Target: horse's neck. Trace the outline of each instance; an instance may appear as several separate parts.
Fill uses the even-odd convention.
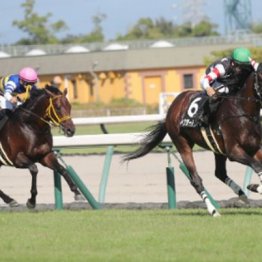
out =
[[[255,76],[253,72],[248,78],[243,87],[241,88],[236,97],[237,99],[237,106],[238,106],[244,110],[244,112],[249,113],[254,115],[255,114],[260,112],[260,105],[259,100],[256,94],[255,87]]]
[[[248,78],[245,83],[243,87],[240,89],[239,94],[240,96],[245,97],[254,97],[256,96],[255,87],[254,89],[255,81],[255,76],[252,72]]]
[[[31,103],[29,103],[23,107],[22,112],[24,112],[23,114],[23,118],[26,119],[34,118],[34,119],[38,117],[41,119],[42,118],[44,118],[46,113],[47,107],[48,106],[46,100],[40,97],[38,97]]]

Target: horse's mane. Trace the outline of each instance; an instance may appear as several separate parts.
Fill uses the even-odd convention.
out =
[[[52,93],[56,95],[61,95],[62,93],[57,87],[50,85],[48,85],[44,88],[46,89]]]

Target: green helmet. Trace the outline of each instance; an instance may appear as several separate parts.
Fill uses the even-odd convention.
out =
[[[245,48],[235,48],[232,53],[232,58],[235,62],[239,63],[243,63],[245,64],[250,63],[249,59],[251,56],[251,54],[249,50]]]

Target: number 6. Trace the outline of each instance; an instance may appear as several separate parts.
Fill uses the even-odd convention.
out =
[[[201,97],[199,97],[194,100],[193,101],[190,106],[187,113],[188,113],[188,115],[192,118],[197,112],[199,108],[198,104],[197,104],[201,99]]]

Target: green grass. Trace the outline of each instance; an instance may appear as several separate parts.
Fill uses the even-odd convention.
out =
[[[0,247],[1,251],[0,255],[1,261],[137,261],[239,261],[260,261],[262,232],[259,228],[262,213],[262,209],[221,209],[222,217],[214,218],[208,215],[206,210],[199,210],[98,210],[35,212],[2,212],[0,218],[0,230],[1,234]]]

